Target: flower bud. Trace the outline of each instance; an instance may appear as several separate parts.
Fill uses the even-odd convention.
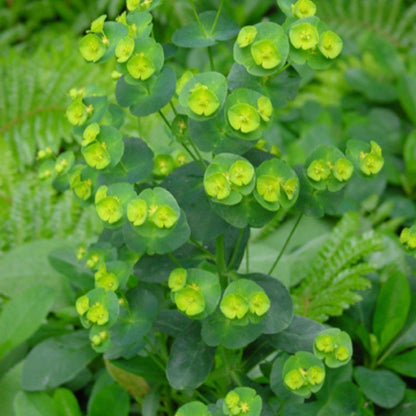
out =
[[[350,353],[347,347],[343,346],[339,346],[335,351],[335,358],[340,361],[345,361],[350,357]]]
[[[146,201],[141,199],[135,199],[131,200],[127,206],[127,217],[129,221],[133,223],[133,225],[138,226],[142,225],[147,219],[148,207]]]
[[[187,104],[191,111],[198,115],[203,116],[201,115],[209,116],[213,114],[220,107],[220,102],[217,96],[206,86],[198,83],[191,91],[187,101]]]
[[[176,268],[170,273],[168,281],[168,287],[173,291],[171,292],[176,292],[184,287],[186,283],[187,277],[187,273],[186,269],[182,268]]]
[[[187,154],[182,151],[178,151],[173,154],[173,158],[175,167],[179,167],[184,165],[187,163],[188,159]]]
[[[257,101],[257,108],[260,115],[262,119],[266,122],[268,122],[273,112],[273,107],[271,102],[269,98],[265,96],[261,96]]]
[[[257,30],[256,27],[252,26],[244,26],[240,31],[237,38],[237,43],[240,48],[244,48],[249,45],[252,44],[257,34]]]
[[[226,318],[231,319],[242,319],[247,313],[249,309],[249,306],[243,297],[239,295],[234,293],[230,293],[223,298],[220,304],[220,309]]]
[[[292,11],[294,16],[301,19],[306,17],[313,16],[316,14],[316,5],[310,0],[298,0],[292,7]]]
[[[292,44],[296,49],[300,49],[307,50],[311,49],[317,46],[319,41],[319,35],[318,31],[316,27],[310,23],[300,23],[292,26],[289,32],[289,37]]]
[[[151,77],[155,72],[155,66],[152,60],[145,56],[143,52],[139,54],[135,54],[127,63],[127,69],[129,73],[133,78],[138,79],[145,80]]]
[[[109,314],[107,309],[100,302],[96,302],[95,304],[90,307],[87,313],[86,317],[90,322],[95,323],[98,325],[103,325],[107,323],[109,319]]]
[[[175,166],[174,167],[174,162],[172,157],[168,154],[159,154],[155,156],[154,161],[154,165],[153,174],[157,177],[164,177],[170,174],[173,170]]]
[[[335,348],[335,342],[333,336],[332,336],[328,334],[321,334],[316,337],[315,342],[315,346],[318,351],[327,353],[332,352]]]
[[[99,170],[106,168],[111,162],[111,158],[104,143],[95,142],[91,144],[84,148],[82,153],[87,164],[91,167],[95,168]]]
[[[126,37],[122,38],[118,43],[115,50],[115,55],[117,59],[117,62],[122,63],[126,62],[129,59],[133,52],[135,45],[135,44],[134,40],[130,37],[126,36]]]
[[[79,49],[81,54],[86,61],[91,62],[96,62],[103,57],[106,51],[106,47],[103,41],[100,37],[93,33],[89,33],[81,39],[79,45]]]
[[[89,307],[89,299],[86,295],[79,297],[76,301],[76,302],[75,306],[78,314],[82,316],[83,315],[88,311]]]
[[[335,178],[340,182],[349,180],[351,178],[353,171],[353,166],[351,162],[347,159],[345,158],[339,158],[335,163],[333,173]]]
[[[225,403],[227,407],[231,409],[232,408],[238,405],[240,401],[240,397],[237,392],[232,391],[228,393],[225,398]]]
[[[116,274],[105,271],[106,272],[102,273],[97,272],[95,275],[95,286],[98,287],[104,288],[105,290],[109,290],[116,291],[119,285],[119,280]]]
[[[191,286],[193,287],[185,287],[181,289],[175,293],[175,302],[179,310],[183,312],[189,316],[194,316],[199,314],[203,312],[205,308],[205,301],[204,297],[199,288]]]
[[[97,137],[100,132],[100,127],[98,123],[91,123],[84,129],[83,136],[83,140],[81,144],[84,147],[91,143],[95,141]]]
[[[268,39],[263,39],[252,44],[250,51],[253,59],[257,65],[261,66],[265,69],[273,69],[281,63],[282,59],[280,53],[272,41]]]
[[[319,182],[325,180],[330,176],[331,172],[331,170],[326,161],[322,159],[318,159],[320,160],[313,160],[311,164],[309,166],[307,170],[307,176],[311,179],[317,182]]]
[[[266,202],[277,202],[280,197],[280,187],[279,178],[269,175],[262,175],[257,178],[256,189],[259,195],[263,197]]]
[[[252,106],[246,103],[238,103],[229,108],[227,112],[228,121],[233,129],[241,131],[243,133],[248,133],[252,132],[256,130],[260,127],[260,117],[256,109]]]
[[[89,199],[92,193],[92,183],[90,179],[83,181],[79,182],[76,186],[73,187],[73,190],[76,196],[82,200],[86,201],[85,200]]]
[[[343,47],[343,43],[340,37],[335,33],[331,31],[326,31],[321,34],[319,41],[319,49],[323,55],[327,58],[332,59],[336,58],[341,52]]]
[[[262,316],[267,313],[267,312],[270,308],[270,300],[269,298],[264,291],[259,291],[252,294],[251,294],[249,301],[249,308],[250,312],[258,316]]]
[[[204,179],[204,187],[206,192],[208,196],[221,200],[225,199],[229,196],[231,192],[231,188],[229,183],[224,175],[224,174],[218,172],[211,175],[205,178]]]
[[[87,119],[88,115],[87,108],[83,103],[81,98],[73,100],[70,105],[67,108],[66,112],[66,116],[68,120],[71,124],[75,126],[84,124]]]
[[[237,186],[241,186],[248,185],[254,177],[255,172],[253,166],[248,161],[242,160],[238,160],[232,164],[229,170],[229,176],[230,182]]]
[[[318,366],[311,366],[307,371],[307,380],[310,385],[317,385],[322,383],[325,377],[325,370],[322,368]]]
[[[175,225],[179,218],[177,214],[174,209],[167,205],[162,206],[157,208],[154,214],[150,215],[150,220],[159,228],[171,228]]]
[[[123,208],[118,198],[109,196],[100,201],[96,206],[97,213],[101,220],[110,224],[112,224],[118,221],[122,218],[123,212]]]
[[[382,168],[384,164],[384,159],[383,157],[376,154],[370,153],[360,155],[360,160],[359,165],[361,170],[364,174],[369,176],[372,175],[377,174]]]
[[[293,369],[286,374],[284,378],[284,384],[291,390],[296,390],[300,388],[306,384],[306,381],[303,376],[299,369]]]

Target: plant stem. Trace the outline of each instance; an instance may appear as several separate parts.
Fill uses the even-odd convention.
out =
[[[176,115],[178,115],[177,111],[173,103],[172,102],[171,100],[169,103],[176,117]]]
[[[221,285],[225,288],[227,284],[226,273],[225,253],[224,250],[224,237],[222,234],[216,238],[216,262],[219,276],[220,276]]]
[[[177,266],[181,268],[182,267],[180,263],[172,253],[168,253],[168,255],[171,259]]]
[[[301,220],[303,216],[303,213],[301,213],[295,223],[284,244],[278,256],[267,274],[271,275],[275,268],[279,262],[285,251]]]
[[[207,50],[208,50],[208,54],[210,63],[210,67],[211,71],[215,71],[214,59],[213,58],[212,48],[210,47],[208,47]]]
[[[250,273],[249,272],[249,245],[247,242],[246,251],[246,274]]]
[[[227,269],[229,270],[232,266],[238,254],[243,237],[244,236],[245,228],[242,228],[239,233],[233,252],[232,256],[228,264],[228,265]]]
[[[215,18],[212,26],[210,30],[210,31],[211,36],[214,31],[218,22],[219,17],[221,13],[224,2],[224,0],[221,0],[221,2]]]
[[[198,148],[191,137],[188,134],[188,139],[197,156],[201,163],[204,167],[206,170],[206,164],[200,153]]]
[[[163,114],[161,110],[158,111],[163,120],[170,130],[171,130],[171,125],[164,114]]]
[[[190,0],[191,6],[196,20],[201,31],[206,38],[206,36],[207,34],[205,29],[201,22],[198,14],[193,1],[194,0]]]
[[[202,252],[208,256],[211,260],[216,261],[216,258],[213,253],[212,253],[196,240],[195,239],[191,237],[190,240],[190,242],[199,248]]]

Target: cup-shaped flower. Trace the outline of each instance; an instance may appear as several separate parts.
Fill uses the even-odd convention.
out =
[[[296,390],[302,387],[306,384],[306,382],[305,378],[301,372],[300,369],[293,369],[288,372],[284,377],[284,384],[291,390]]]
[[[227,112],[228,121],[233,129],[241,131],[243,133],[248,133],[252,132],[256,130],[260,127],[260,117],[256,109],[252,106],[246,103],[238,103],[229,108]]]
[[[71,124],[75,126],[84,124],[87,119],[88,115],[87,106],[83,103],[81,98],[80,98],[73,100],[66,110],[66,116],[68,120]]]
[[[315,342],[315,347],[318,351],[322,352],[327,353],[334,351],[335,347],[335,340],[333,336],[329,334],[321,334],[316,337]]]
[[[269,298],[264,291],[258,291],[260,292],[256,292],[252,293],[249,299],[249,308],[250,312],[258,316],[262,316],[267,313],[267,312],[270,308],[271,303]]]
[[[231,413],[233,413],[232,410],[237,407],[238,409],[238,405],[240,401],[240,397],[239,394],[233,391],[230,391],[226,396],[224,400],[225,404],[231,411]]]
[[[76,300],[76,302],[75,306],[78,314],[82,316],[83,315],[88,311],[90,305],[89,304],[89,299],[87,296],[83,295]]]
[[[135,55],[131,57],[127,63],[127,69],[129,73],[133,78],[142,80],[146,80],[154,74],[156,69],[154,64],[152,60],[145,56],[143,52]]]
[[[254,40],[257,35],[257,30],[255,26],[250,26],[250,25],[242,28],[239,33],[237,39],[237,43],[240,48],[244,48],[253,43]]]
[[[90,144],[95,141],[97,137],[100,132],[100,127],[98,123],[91,123],[84,129],[83,136],[83,140],[81,144],[84,147]]]
[[[95,304],[91,306],[87,312],[86,316],[87,320],[98,325],[103,325],[107,323],[109,319],[109,313],[107,309],[102,303],[98,302],[95,303]]]
[[[311,49],[317,46],[319,41],[319,36],[318,29],[310,23],[304,22],[303,23],[299,23],[292,26],[289,32],[289,37],[292,44],[296,49],[300,49],[307,50]]]
[[[137,9],[135,8],[138,8],[140,1],[141,0],[127,0],[126,2],[126,6],[128,10],[129,11],[133,11]]]
[[[89,33],[80,40],[79,47],[80,52],[84,59],[89,62],[96,62],[103,57],[106,51],[106,47],[102,39],[98,35],[91,33]]]
[[[111,158],[109,153],[106,147],[105,143],[94,142],[84,148],[82,152],[85,160],[88,165],[99,170],[106,168],[111,162]]]
[[[95,286],[97,287],[101,287],[107,290],[111,290],[113,291],[117,290],[117,289],[119,285],[119,280],[115,273],[107,272],[100,274],[95,280]]]
[[[282,59],[281,55],[274,43],[269,39],[265,39],[254,42],[250,49],[251,55],[256,64],[261,66],[265,69],[272,69],[276,67],[281,63]]]
[[[97,204],[101,201],[107,197],[108,187],[105,185],[101,185],[96,191],[94,200],[95,204]]]
[[[159,154],[155,156],[154,161],[154,165],[153,174],[158,177],[164,177],[170,174],[173,170],[175,166],[174,165],[174,161],[171,155],[167,154]]]
[[[340,158],[335,161],[333,172],[334,176],[337,180],[341,182],[346,181],[350,179],[353,173],[353,165],[348,159],[344,158]]]
[[[310,0],[298,0],[294,5],[293,3],[292,9],[293,15],[297,17],[298,18],[304,18],[315,15],[317,9],[315,3]]]
[[[229,183],[227,179],[224,174],[218,172],[204,178],[204,187],[206,192],[208,196],[215,198],[219,200],[223,200],[229,196],[231,192],[231,188]]]
[[[311,366],[307,371],[306,378],[307,376],[307,380],[310,385],[318,385],[322,383],[325,377],[325,372],[323,368],[316,366]]]
[[[372,175],[377,174],[382,168],[384,164],[384,159],[383,157],[373,153],[363,153],[360,155],[360,159],[359,163],[360,169],[364,174],[369,176]]]
[[[226,318],[231,319],[242,319],[247,313],[249,309],[249,305],[243,297],[235,293],[231,293],[222,298],[220,305],[220,309]]]
[[[242,186],[246,185],[250,183],[254,176],[255,171],[253,166],[248,161],[244,160],[236,160],[231,166],[229,170],[229,179],[231,183],[238,186]]]
[[[184,287],[186,283],[187,277],[187,270],[183,268],[175,268],[170,274],[168,280],[168,287],[173,291],[171,292],[176,292]]]
[[[257,179],[256,185],[256,189],[259,195],[267,202],[277,202],[280,197],[280,187],[279,178],[271,175],[260,175]]]
[[[126,62],[129,59],[133,52],[135,45],[134,39],[128,36],[122,38],[118,43],[115,50],[115,55],[117,59],[117,62],[122,63]]]
[[[325,180],[330,176],[331,172],[331,170],[326,160],[320,159],[316,159],[318,160],[313,160],[307,169],[307,176],[311,179],[317,182],[319,182]]]
[[[345,361],[349,359],[350,357],[350,353],[347,347],[343,346],[339,346],[335,351],[335,358],[340,361]]]
[[[282,186],[283,189],[289,201],[291,201],[294,197],[297,190],[299,186],[299,181],[298,177],[294,176],[286,181]]]
[[[173,153],[173,158],[175,167],[179,167],[184,165],[187,163],[188,159],[187,154],[180,150]]]
[[[136,226],[140,226],[146,221],[148,213],[148,207],[146,201],[142,199],[134,199],[128,203],[127,208],[127,216],[128,220]]]
[[[168,229],[173,227],[177,222],[179,217],[175,210],[168,205],[162,205],[156,209],[156,210],[153,214],[148,217],[158,228],[166,228]]]
[[[203,312],[205,308],[205,301],[204,297],[199,288],[193,286],[189,286],[181,289],[175,293],[175,302],[179,310],[183,312],[189,316],[194,316],[199,314]]]
[[[326,31],[321,34],[318,47],[321,52],[325,57],[330,59],[334,59],[341,53],[343,46],[342,40],[335,32],[331,31]]]
[[[96,204],[96,209],[97,213],[101,220],[110,224],[115,223],[121,219],[123,214],[123,209],[122,205],[120,201],[117,197],[112,196],[108,196],[100,201],[100,202]]]
[[[92,183],[90,179],[83,181],[79,182],[76,186],[73,187],[73,190],[76,196],[82,200],[86,200],[89,199],[92,193]]]
[[[191,111],[198,115],[210,116],[217,110],[220,105],[220,101],[214,92],[210,90],[207,86],[199,83],[198,82],[192,90],[191,90],[187,100],[187,104]]]
[[[260,115],[262,119],[266,122],[268,122],[273,112],[273,107],[271,102],[269,98],[265,96],[261,96],[257,101],[257,108]]]

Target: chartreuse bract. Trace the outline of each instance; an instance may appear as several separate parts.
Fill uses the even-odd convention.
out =
[[[159,43],[151,12],[161,3],[154,0],[128,0],[125,11],[112,22],[102,16],[95,20],[79,44],[81,54],[91,65],[112,60],[115,70],[115,100],[93,85],[71,90],[66,116],[78,140],[79,151],[62,153],[56,159],[46,150],[39,156],[41,177],[50,179],[58,190],[71,189],[84,206],[92,206],[103,228],[102,234],[95,243],[80,248],[70,261],[64,256],[54,263],[58,268],[68,263],[79,294],[75,306],[83,327],[88,330],[92,347],[129,374],[137,372],[140,366],[157,366],[162,375],[148,381],[156,391],[159,405],[176,409],[176,416],[239,415],[259,416],[263,408],[276,410],[273,399],[269,403],[260,381],[248,378],[244,371],[256,366],[276,349],[268,350],[249,364],[250,350],[257,339],[271,339],[291,325],[293,318],[293,304],[287,288],[275,278],[240,267],[251,229],[263,227],[273,219],[311,211],[315,203],[325,212],[326,194],[341,191],[355,174],[366,180],[380,172],[384,161],[380,146],[375,142],[349,141],[345,150],[330,146],[317,147],[308,154],[302,166],[291,166],[285,153],[259,151],[279,117],[279,101],[272,80],[287,69],[297,76],[291,65],[308,65],[313,69],[329,65],[341,52],[343,41],[320,20],[314,2],[307,0],[277,1],[288,18],[282,23],[262,22],[240,27],[223,11],[223,1],[218,10],[198,13],[192,3],[194,22],[177,30],[172,37],[173,46]],[[287,360],[279,376],[286,389],[304,398],[319,390],[325,381],[325,365],[334,368],[351,360],[352,350],[347,334],[329,328],[317,337],[313,346],[314,353],[299,351]],[[123,134],[127,111],[130,119],[148,117],[169,135],[169,144],[158,144],[158,136],[137,131],[143,138]],[[181,54],[193,48],[208,59],[196,69],[185,65]],[[212,49],[222,42],[229,49],[227,71],[220,71]],[[402,242],[413,249],[413,229],[403,231]],[[184,394],[173,394],[172,390],[182,390]],[[123,387],[127,378],[118,378]],[[241,82],[236,73],[249,82]]]

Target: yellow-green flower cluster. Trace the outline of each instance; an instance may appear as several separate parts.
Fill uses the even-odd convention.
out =
[[[66,116],[69,122],[74,126],[79,126],[84,124],[93,111],[93,106],[91,105],[88,106],[84,104],[82,95],[77,95],[72,101],[69,105],[66,110]]]
[[[100,60],[104,55],[106,51],[109,44],[109,40],[108,39],[103,32],[101,33],[89,33],[80,40],[79,47],[80,52],[84,59],[89,62],[96,62]]]
[[[292,6],[292,12],[295,17],[299,18],[299,19],[308,17],[313,16],[316,14],[316,10],[317,10],[315,3],[310,0],[299,0],[297,1]]]
[[[207,86],[198,82],[191,90],[187,100],[187,104],[192,112],[199,116],[209,116],[215,113],[220,106],[220,102],[216,94]]]
[[[226,172],[217,172],[204,177],[204,187],[206,192],[210,197],[215,198],[219,201],[226,199],[230,195],[232,190],[238,191],[241,187],[248,185],[253,180],[255,173],[254,167],[248,161],[241,159],[234,162]]]
[[[264,174],[257,177],[256,186],[256,190],[259,195],[267,202],[271,203],[278,202],[281,197],[281,188],[285,193],[287,198],[290,202],[292,200],[299,186],[299,181],[297,177],[292,177],[285,181],[281,178],[277,176]]]
[[[353,164],[346,158],[340,157],[333,164],[329,160],[323,159],[317,159],[312,161],[307,168],[307,176],[311,179],[316,182],[321,182],[325,181],[330,178],[331,174],[333,175],[338,182],[344,182],[348,181],[351,177],[354,171]]]
[[[375,141],[371,141],[370,144],[371,147],[370,152],[360,152],[359,161],[360,170],[366,175],[368,176],[376,174],[381,170],[384,164],[384,160],[381,148]]]
[[[313,347],[314,353],[319,359],[324,359],[327,366],[334,368],[347,364],[351,358],[352,354],[352,345],[351,340],[348,334],[336,328],[332,328],[323,331],[315,338]]]
[[[135,226],[142,226],[147,220],[161,229],[170,229],[177,223],[179,216],[175,210],[170,206],[166,204],[159,205],[155,204],[149,206],[145,200],[140,198],[135,198],[128,203],[127,208],[127,219]]]
[[[159,154],[155,156],[154,160],[154,164],[153,173],[156,177],[161,178],[165,177],[171,173],[174,169],[176,166],[175,161],[171,155],[167,154]]]
[[[291,390],[295,391],[308,386],[315,386],[320,384],[324,381],[325,377],[325,371],[323,367],[317,366],[312,366],[306,369],[302,368],[294,369],[290,371],[285,375],[284,380],[284,384]]]
[[[187,315],[192,317],[203,312],[205,308],[205,300],[204,295],[198,285],[194,283],[190,284],[187,284],[187,271],[181,267],[173,270],[170,274],[168,281],[168,285],[174,295],[174,300],[178,309]]]
[[[228,392],[224,399],[222,409],[224,414],[230,416],[241,416],[245,415],[254,416],[259,416],[261,412],[262,402],[260,397],[255,390],[247,387],[239,387],[229,392]]]
[[[97,213],[101,220],[109,224],[113,224],[120,220],[123,215],[123,207],[120,200],[117,196],[107,196],[108,187],[103,184],[97,191],[95,195],[95,204]]]
[[[407,227],[402,229],[400,236],[400,241],[407,249],[412,250],[410,251],[416,250],[416,225],[413,225],[413,226],[409,228]]]
[[[114,291],[118,289],[119,285],[119,280],[116,274],[112,272],[107,271],[107,269],[104,263],[102,263],[99,267],[98,271],[96,272],[94,276],[95,280],[95,286],[98,287],[104,288],[106,290],[110,290]]]
[[[86,200],[90,198],[92,194],[92,183],[91,179],[87,179],[83,180],[81,176],[82,172],[82,169],[77,169],[72,175],[69,182],[70,187],[74,192],[76,196],[82,200]]]
[[[90,305],[90,300],[85,294],[77,299],[76,304],[76,309],[79,315],[86,317],[87,321],[92,324],[101,325],[105,325],[109,320],[109,313],[107,309],[103,304],[99,302],[95,302],[94,304]]]

